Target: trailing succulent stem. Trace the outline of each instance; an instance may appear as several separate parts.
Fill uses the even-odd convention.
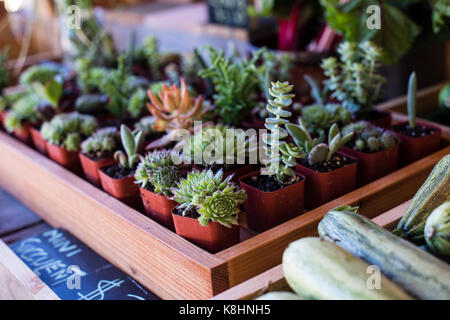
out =
[[[292,144],[282,141],[289,135],[284,126],[289,123],[288,119],[292,114],[287,109],[292,104],[292,100],[295,95],[290,93],[294,87],[287,82],[272,82],[272,86],[269,90],[269,94],[275,99],[269,99],[267,109],[271,117],[265,119],[265,127],[271,132],[263,137],[263,141],[268,145],[266,148],[266,154],[269,159],[266,165],[270,174],[275,176],[280,183],[287,183],[289,179],[295,177],[295,171],[291,168],[296,166],[296,159],[300,158],[304,156],[303,149]]]
[[[334,154],[346,143],[353,137],[353,131],[343,136],[340,132],[338,127],[335,123],[330,128],[328,136],[328,144],[319,142],[317,138],[313,139],[307,130],[301,117],[299,120],[299,125],[288,123],[286,126],[288,132],[293,138],[295,143],[299,148],[303,148],[308,155],[308,163],[312,166],[321,164],[332,159]]]
[[[133,169],[139,160],[139,156],[138,151],[141,146],[143,142],[143,138],[142,131],[136,129],[133,133],[126,125],[121,125],[120,131],[122,146],[126,153],[120,150],[115,152],[114,157],[119,164],[123,168]]]
[[[407,101],[407,106],[409,121],[409,125],[411,129],[415,128],[416,124],[416,100],[417,84],[417,80],[415,72],[413,72],[410,76],[408,84]]]
[[[346,135],[352,132],[355,134],[347,144],[354,149],[363,152],[376,152],[382,150],[390,149],[400,142],[396,135],[382,128],[377,127],[368,122],[364,121],[360,121],[358,122],[349,124],[342,129],[342,134]]]
[[[217,222],[225,226],[230,227],[233,225],[238,225],[238,215],[240,212],[240,206],[246,199],[246,192],[231,182],[233,175],[229,176],[223,180],[223,171],[219,170],[215,175],[212,170],[205,170],[201,172],[194,171],[189,173],[186,178],[180,181],[177,186],[171,189],[174,196],[173,199],[180,204],[177,209],[183,209],[184,214],[194,209],[200,216],[198,219],[202,226],[206,226],[211,222]]]
[[[136,170],[135,175],[136,182],[143,188],[147,188],[150,184],[153,188],[153,193],[160,194],[167,196],[172,196],[171,188],[175,187],[182,177],[182,167],[176,164],[172,161],[171,152],[167,150],[155,150],[142,158]]]

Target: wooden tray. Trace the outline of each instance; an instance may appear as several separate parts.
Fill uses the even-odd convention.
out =
[[[54,227],[63,227],[116,266],[137,280],[162,299],[205,299],[220,293],[279,264],[284,250],[289,243],[299,238],[316,234],[317,224],[330,209],[344,204],[359,205],[361,214],[372,218],[410,199],[424,181],[435,164],[444,156],[450,153],[450,135],[448,131],[443,131],[443,149],[393,173],[263,233],[256,235],[242,227],[241,238],[242,242],[217,254],[210,254],[168,230],[152,220],[132,209],[5,133],[0,132],[0,186],[12,194]]]
[[[291,291],[291,290],[284,277],[282,265],[279,265],[259,275],[236,286],[210,299],[213,300],[253,300],[268,292],[277,291]],[[397,224],[409,205],[410,200],[376,217],[372,221],[381,226],[388,229],[392,229]]]

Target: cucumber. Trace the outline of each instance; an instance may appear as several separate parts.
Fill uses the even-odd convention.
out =
[[[450,258],[450,201],[447,201],[434,210],[428,218],[425,225],[425,239],[428,246],[436,255],[441,256],[446,258]]]
[[[411,203],[405,213],[394,232],[397,235],[416,243],[424,242],[424,231],[426,220],[433,210],[442,203],[450,199],[450,154],[444,157],[438,162],[425,182],[414,196]]]
[[[341,300],[346,299],[368,299],[372,300],[401,299],[412,299],[402,289],[381,274],[381,289],[369,289],[368,284],[369,278],[372,274],[368,270],[369,265],[360,259],[347,252],[334,243],[318,238],[308,237],[296,241],[290,244],[283,254],[283,269],[286,280],[292,289],[299,295],[308,299],[318,299],[322,300],[337,299]]]
[[[402,287],[416,298],[425,299],[450,299],[450,266],[444,262],[407,241],[378,226],[366,218],[350,211],[338,211],[330,210],[319,224],[319,235],[334,241],[346,250],[370,264],[378,266],[383,274]]]
[[[296,294],[291,292],[269,292],[257,298],[256,300],[303,300],[303,298],[302,298]]]

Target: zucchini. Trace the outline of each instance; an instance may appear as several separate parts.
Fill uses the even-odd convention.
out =
[[[303,300],[303,298],[302,298],[296,294],[291,292],[283,292],[279,291],[281,292],[269,292],[257,298],[256,300]]]
[[[402,289],[381,274],[381,289],[369,289],[368,285],[368,279],[371,274],[368,271],[368,264],[331,242],[318,238],[309,237],[298,240],[290,244],[283,254],[283,271],[287,282],[296,293],[307,299],[318,299],[322,300],[337,299],[368,299],[372,300],[401,299],[412,299]]]
[[[425,182],[414,196],[409,206],[394,232],[397,235],[416,243],[424,242],[424,230],[427,217],[428,217],[435,208],[444,202],[450,200],[450,154],[444,157],[438,162]]]
[[[450,299],[450,266],[444,262],[407,241],[378,226],[366,218],[350,211],[340,211],[330,210],[319,224],[319,234],[338,243],[341,247],[372,265],[378,266],[383,274],[402,287],[416,298],[425,299]]]
[[[426,222],[425,229],[425,239],[428,246],[436,255],[441,256],[446,258],[450,258],[450,201],[447,201],[434,210],[428,218]]]

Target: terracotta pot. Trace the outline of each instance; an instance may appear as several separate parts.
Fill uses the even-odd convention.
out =
[[[29,145],[32,143],[30,130],[32,127],[33,126],[29,123],[26,123],[22,124],[20,129],[18,129],[14,130],[14,136],[16,137],[24,143]]]
[[[402,140],[400,145],[399,154],[399,162],[401,166],[407,165],[428,155],[436,151],[440,148],[440,144],[441,132],[440,128],[436,127],[420,121],[417,121],[417,125],[419,125],[434,129],[435,130],[433,133],[423,137],[414,138],[398,133],[396,133],[398,137]],[[409,124],[407,122],[403,122],[398,124],[400,126]]]
[[[139,187],[135,183],[135,179],[133,175],[119,179],[115,179],[107,175],[103,170],[107,167],[103,167],[98,170],[99,175],[101,183],[103,190],[112,196],[130,206],[138,210],[142,209],[142,202],[139,195]]]
[[[212,253],[218,252],[239,243],[240,237],[240,230],[239,226],[233,226],[229,228],[216,222],[211,222],[205,227],[201,226],[198,220],[193,218],[177,215],[172,212],[175,229],[177,234],[204,249]]]
[[[4,124],[7,116],[7,112],[8,111],[4,110],[0,112],[0,123],[2,128],[6,130],[6,128]]]
[[[93,160],[80,152],[79,157],[84,174],[84,175],[89,182],[98,187],[101,187],[101,184],[98,170],[103,167],[115,164],[115,160],[113,158],[109,158],[100,160]]]
[[[258,232],[262,232],[267,230],[291,219],[301,214],[304,210],[304,202],[305,180],[303,176],[299,175],[303,180],[283,188],[279,190],[271,192],[265,192],[245,183],[246,179],[260,175],[260,171],[256,171],[244,176],[240,178],[240,186],[247,192],[247,199],[244,205],[248,225],[250,229]]]
[[[305,205],[307,209],[312,209],[317,207],[355,189],[357,185],[357,163],[355,159],[355,162],[330,172],[319,172],[299,164],[297,165],[296,170],[306,177]]]
[[[31,138],[35,148],[41,153],[46,155],[47,153],[47,142],[43,139],[39,129],[35,128],[36,127],[31,127],[30,130]]]
[[[361,186],[365,185],[394,171],[398,168],[398,156],[399,144],[398,144],[392,148],[372,153],[361,152],[350,148],[344,147],[341,149],[344,153],[349,155],[358,160],[358,185]]]
[[[74,151],[68,151],[64,148],[47,142],[47,151],[50,158],[62,166],[78,174],[81,173],[81,168],[80,161],[78,156],[78,152]]]
[[[225,179],[232,174],[234,174],[232,181],[236,183],[239,183],[239,178],[252,172],[256,169],[255,165],[248,165],[241,167],[234,170],[226,171],[223,174],[223,179]],[[205,167],[193,164],[195,165],[192,166],[194,170],[202,171],[206,168]]]
[[[146,214],[152,219],[163,225],[167,228],[173,231],[175,230],[172,215],[172,211],[178,204],[174,201],[163,195],[156,194],[146,189],[140,188],[140,194],[145,210]]]

